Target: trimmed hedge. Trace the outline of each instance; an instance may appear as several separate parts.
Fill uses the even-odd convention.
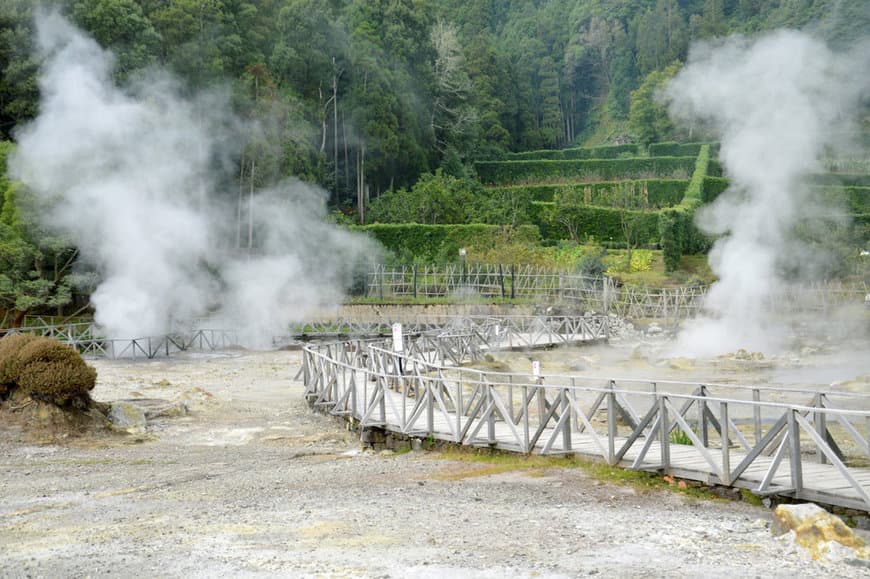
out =
[[[538,227],[533,225],[523,225],[510,229],[497,225],[472,224],[462,225],[383,224],[374,224],[362,226],[354,226],[350,229],[364,232],[372,236],[386,248],[399,256],[411,256],[429,262],[455,261],[460,247],[473,247],[483,249],[492,248],[504,238],[507,231],[513,239],[535,243],[539,241],[540,235]]]
[[[576,197],[582,200],[582,204],[605,206],[611,206],[614,196],[619,194],[619,187],[627,182],[643,190],[647,201],[647,206],[652,209],[656,209],[676,205],[681,201],[689,181],[676,179],[650,179],[648,180],[589,182],[557,185],[524,185],[486,189],[489,194],[497,194],[504,191],[509,191],[515,194],[526,196],[532,201],[550,202],[560,195],[564,197]]]
[[[556,241],[570,239],[572,235],[564,221],[570,221],[576,228],[576,233],[579,239],[593,238],[598,241],[614,240],[618,242],[624,242],[624,234],[622,228],[623,211],[615,208],[586,205],[561,205],[557,210],[556,203],[538,202],[533,205],[539,206],[540,226],[542,235],[546,241]],[[645,244],[656,241],[658,235],[658,212],[632,211],[624,211],[625,217],[633,221],[634,238],[637,243]]]
[[[870,174],[857,174],[835,173],[827,173],[829,174],[814,175],[810,177],[810,182],[819,185],[828,185],[852,187],[870,187]]]
[[[636,179],[648,177],[675,178],[692,174],[696,157],[658,157],[651,158],[568,160],[498,161],[483,161],[474,163],[478,178],[485,185],[500,185],[534,183],[543,183],[556,180],[578,180],[594,178],[598,180]]]
[[[704,177],[701,190],[701,198],[704,203],[709,203],[713,201],[723,192],[727,189],[730,183],[728,179],[720,177],[711,177]]]
[[[658,226],[659,240],[667,272],[678,268],[683,254],[706,252],[710,246],[710,241],[694,224],[694,216],[697,209],[702,203],[704,180],[708,173],[711,162],[710,157],[710,146],[705,144],[700,147],[691,181],[683,200],[680,205],[659,212]]]
[[[702,146],[707,144],[711,155],[715,156],[718,152],[719,148],[719,143],[706,143],[702,142],[680,143],[671,141],[667,142],[653,143],[649,145],[648,149],[650,157],[675,156],[673,157],[686,156],[697,156]]]
[[[509,153],[504,156],[508,160],[561,160],[584,159],[611,159],[623,156],[636,156],[640,153],[638,145],[633,144],[607,146],[571,148],[558,150],[541,150]]]

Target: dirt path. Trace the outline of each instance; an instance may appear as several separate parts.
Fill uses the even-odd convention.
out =
[[[36,446],[0,438],[0,577],[162,576],[167,577],[264,576],[368,577],[536,577],[614,576],[781,577],[870,575],[870,569],[845,562],[814,562],[802,550],[770,536],[769,511],[744,504],[692,499],[674,492],[642,492],[593,480],[576,467],[490,472],[482,465],[446,459],[436,453],[377,454],[360,452],[357,437],[336,420],[311,412],[302,398],[302,384],[291,380],[301,362],[299,352],[203,354],[149,362],[95,361],[100,377],[93,396],[100,401],[141,398],[186,401],[189,415],[155,419],[144,435]]]

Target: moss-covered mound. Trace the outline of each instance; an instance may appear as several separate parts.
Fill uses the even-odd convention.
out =
[[[74,349],[53,339],[26,334],[13,334],[0,339],[0,400],[8,398],[13,391],[17,390],[33,399],[61,406],[73,405],[82,409],[90,404],[89,392],[94,388],[96,381],[96,371],[86,364],[78,352]]]
[[[49,338],[36,338],[24,344],[18,352],[16,385],[33,399],[52,403],[58,406],[72,405],[83,409],[90,405],[90,391],[94,388],[96,381],[96,372],[92,367],[88,366],[77,351],[71,347]]]

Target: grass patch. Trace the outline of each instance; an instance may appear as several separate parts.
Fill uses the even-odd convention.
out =
[[[699,482],[679,480],[653,472],[633,470],[610,466],[604,463],[588,461],[568,456],[554,456],[524,455],[485,449],[470,449],[458,447],[452,447],[439,453],[438,458],[467,463],[468,467],[446,472],[432,477],[434,480],[455,481],[495,475],[512,472],[519,472],[531,477],[542,477],[548,469],[579,468],[592,479],[603,483],[622,486],[629,486],[640,492],[670,491],[679,493],[695,499],[708,500],[725,500],[713,493],[711,488]]]

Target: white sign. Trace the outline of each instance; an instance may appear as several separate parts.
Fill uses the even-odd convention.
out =
[[[532,361],[532,370],[533,376],[538,377],[541,375],[541,368],[540,361]]]
[[[392,325],[393,341],[393,348],[394,352],[399,353],[403,352],[403,346],[402,323],[395,323]]]

